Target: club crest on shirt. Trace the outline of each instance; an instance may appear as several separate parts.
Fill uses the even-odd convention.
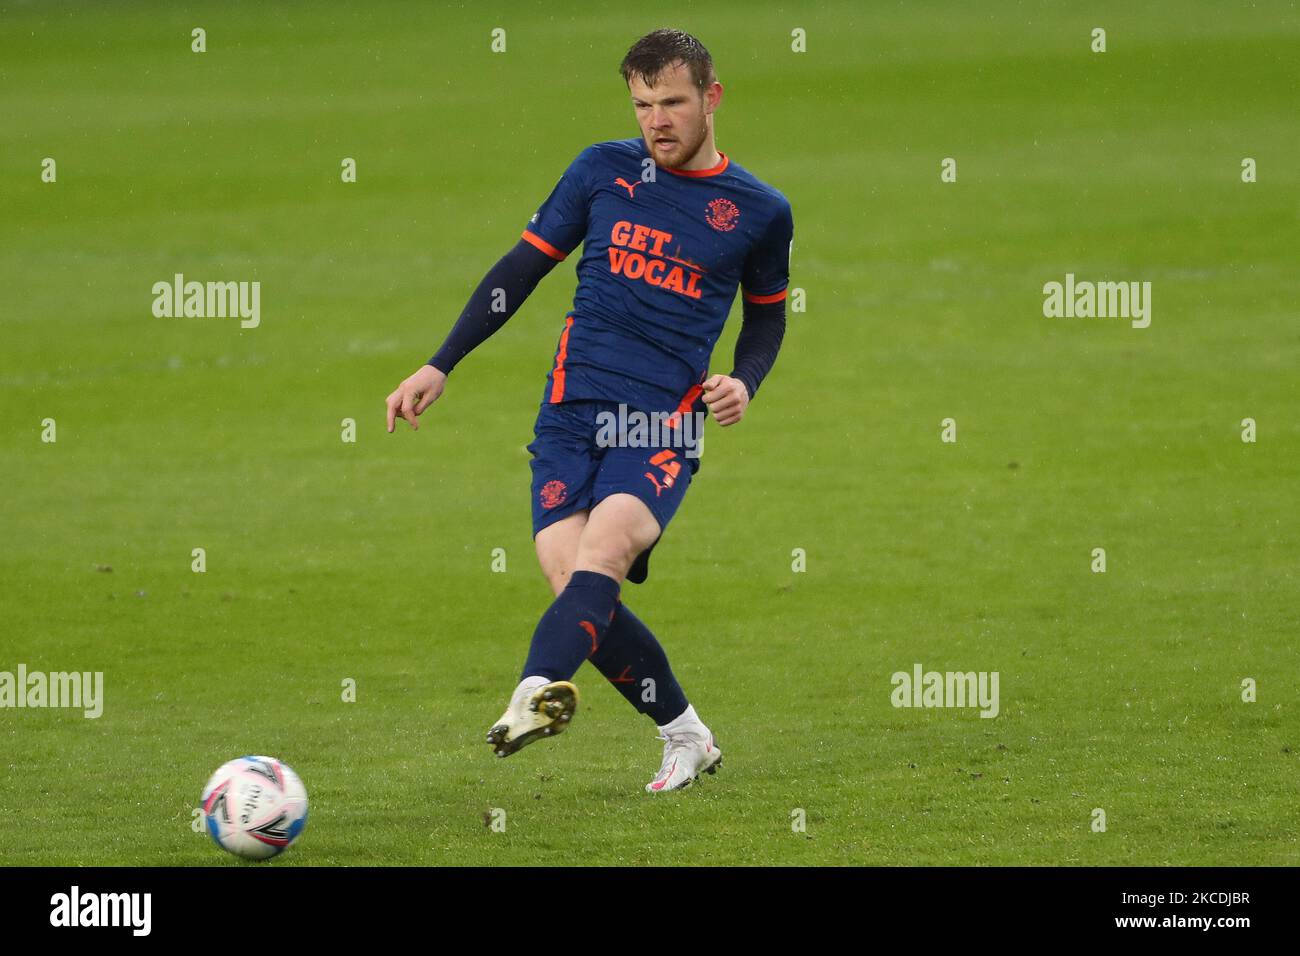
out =
[[[716,198],[709,203],[706,210],[706,220],[711,227],[718,231],[725,232],[732,231],[735,227],[740,214],[738,207],[731,201],[725,198]]]

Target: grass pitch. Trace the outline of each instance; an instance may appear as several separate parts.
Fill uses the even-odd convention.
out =
[[[274,753],[301,773],[313,802],[305,837],[276,864],[1283,864],[1300,862],[1297,694],[1297,355],[1300,20],[1293,5],[1204,2],[1140,11],[1127,4],[825,4],[803,13],[772,2],[599,9],[584,5],[8,4],[0,13],[0,276],[5,291],[0,358],[0,670],[103,671],[105,714],[91,721],[70,710],[0,710],[0,863],[241,865],[189,826],[201,786],[217,765],[242,753]],[[710,430],[705,462],[642,587],[625,586],[624,600],[655,629],[728,759],[720,774],[669,800],[641,792],[660,759],[653,728],[584,665],[581,709],[570,733],[498,762],[481,738],[503,707],[548,594],[531,554],[525,447],[573,283],[572,256],[502,331],[460,366],[418,433],[384,434],[383,397],[435,350],[470,292],[585,144],[637,133],[616,66],[636,36],[668,22],[702,37],[728,90],[717,122],[719,148],[788,195],[796,214],[792,285],[807,292],[776,367],[739,428]],[[1152,281],[1152,323],[1043,317],[1042,285],[1065,277]],[[151,285],[173,277],[262,282],[261,321],[154,318]],[[890,675],[913,668],[1000,673],[1000,713],[892,707]],[[739,308],[713,363],[728,372]],[[339,181],[344,157],[357,160],[357,183]],[[939,181],[944,157],[957,160],[957,183]],[[940,442],[942,419],[956,420],[957,443]],[[505,833],[484,825],[495,807],[506,811]],[[205,28],[207,53],[190,52],[193,28]],[[1258,183],[1241,182],[1245,157],[1257,160]],[[56,159],[57,182],[40,181],[43,158]],[[1106,549],[1107,572],[1091,572],[1092,549]],[[356,419],[356,443],[341,442],[342,419]],[[1106,53],[1089,50],[1097,26],[1107,29]]]

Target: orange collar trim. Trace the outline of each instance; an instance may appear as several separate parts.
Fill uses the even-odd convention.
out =
[[[679,169],[666,167],[662,168],[666,171],[681,176],[693,178],[698,178],[714,176],[720,174],[726,170],[729,165],[729,159],[726,154],[719,150],[719,154],[721,159],[717,165],[708,169],[696,170]]]

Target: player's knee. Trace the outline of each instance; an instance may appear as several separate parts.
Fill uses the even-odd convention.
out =
[[[544,569],[549,584],[555,596],[558,596],[567,586],[572,573],[572,568],[566,568],[562,569]]]
[[[637,556],[644,548],[634,536],[623,530],[607,530],[603,533],[585,534],[580,546],[575,569],[598,572],[621,581]]]
[[[621,556],[599,555],[593,555],[584,560],[579,562],[579,570],[600,573],[620,582],[624,579],[631,564],[631,560],[623,560]]]
[[[604,499],[594,510],[579,539],[576,569],[594,571],[621,581],[637,556],[654,542],[660,530],[657,521],[644,502],[631,495],[617,494]]]
[[[542,530],[535,538],[536,553],[542,571],[553,592],[557,595],[564,590],[575,566],[581,534],[586,522],[586,512],[578,512]]]

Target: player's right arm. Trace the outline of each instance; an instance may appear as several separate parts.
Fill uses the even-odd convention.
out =
[[[387,398],[387,431],[392,433],[398,414],[415,430],[419,430],[417,419],[441,394],[449,374],[462,358],[492,335],[515,313],[539,282],[556,265],[557,260],[521,239],[485,276],[471,297],[440,349],[423,367],[403,381]]]
[[[428,363],[401,383],[387,398],[387,430],[392,433],[398,414],[417,430],[417,419],[442,393],[449,373],[460,360],[499,329],[514,314],[542,278],[585,239],[590,198],[590,184],[587,172],[592,150],[588,148],[573,161],[539,211],[530,220],[519,242],[489,271],[475,291],[441,348]]]

